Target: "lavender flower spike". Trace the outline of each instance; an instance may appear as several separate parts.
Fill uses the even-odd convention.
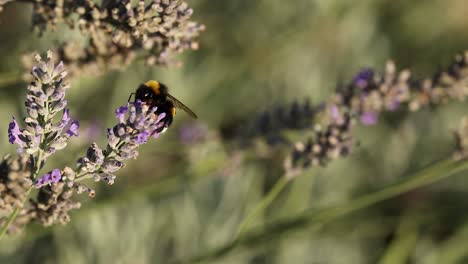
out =
[[[165,117],[165,113],[157,115],[154,108],[149,107],[140,101],[136,101],[125,106],[119,107],[116,111],[116,116],[119,120],[118,124],[108,130],[107,136],[108,142],[107,146],[105,150],[101,150],[97,144],[93,143],[88,149],[86,156],[78,159],[78,172],[82,178],[86,175],[92,175],[96,181],[104,181],[111,185],[115,179],[114,172],[125,166],[124,161],[138,156],[137,148],[141,145],[147,143],[148,139],[152,136],[156,138],[159,134],[159,132],[164,123],[160,121]],[[78,176],[76,180],[81,179]]]
[[[26,154],[33,154],[39,151],[43,153],[42,157],[45,158],[58,150],[66,147],[67,141],[71,136],[77,136],[79,125],[77,121],[70,118],[69,111],[66,107],[67,102],[64,98],[69,85],[64,82],[64,77],[68,74],[63,68],[63,62],[56,65],[53,62],[53,54],[48,52],[46,61],[38,55],[36,56],[37,66],[32,67],[31,75],[35,78],[28,87],[27,98],[25,104],[28,115],[24,120],[26,127],[22,130],[14,117],[8,128],[9,143],[19,145],[19,151],[25,150]],[[54,122],[59,112],[63,112],[60,122]]]

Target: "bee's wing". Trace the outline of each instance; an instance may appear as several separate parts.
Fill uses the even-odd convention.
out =
[[[187,113],[192,117],[196,119],[198,118],[196,114],[190,109],[174,97],[172,95],[168,94],[167,95],[167,96],[169,99],[174,105],[174,106],[183,110]]]

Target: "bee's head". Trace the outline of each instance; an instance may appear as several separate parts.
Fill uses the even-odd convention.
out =
[[[135,96],[136,100],[140,100],[144,102],[150,101],[150,100],[154,99],[155,94],[153,90],[151,88],[144,84],[140,85],[136,92]]]

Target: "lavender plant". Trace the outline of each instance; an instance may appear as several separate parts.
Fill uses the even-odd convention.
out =
[[[296,143],[291,154],[284,161],[284,174],[254,208],[242,219],[234,239],[207,253],[180,261],[195,263],[215,260],[242,246],[254,247],[260,241],[274,237],[280,237],[285,233],[304,229],[307,225],[319,229],[323,224],[361,209],[420,187],[430,184],[467,169],[468,137],[468,119],[464,116],[454,133],[456,147],[452,156],[434,163],[402,181],[344,203],[321,210],[309,209],[297,216],[273,222],[252,231],[248,230],[254,219],[270,205],[292,179],[309,167],[325,166],[331,161],[350,154],[354,146],[353,127],[358,123],[369,126],[377,124],[381,114],[386,111],[395,111],[406,106],[411,111],[416,111],[424,107],[434,107],[455,100],[464,101],[468,93],[468,52],[456,56],[454,62],[445,70],[436,73],[433,77],[419,80],[412,78],[409,69],[397,72],[393,62],[389,62],[383,75],[372,69],[365,69],[356,74],[351,83],[339,89],[319,112],[312,116],[316,124],[312,131],[312,137],[304,143],[300,141]]]
[[[284,131],[290,130],[301,131],[301,132],[309,130],[313,127],[313,123],[315,115],[323,110],[325,104],[311,105],[310,100],[306,100],[301,103],[297,101],[287,105],[276,105],[272,109],[266,110],[256,116],[252,120],[246,121],[241,121],[248,123],[244,126],[238,126],[239,120],[228,120],[226,124],[222,126],[221,130],[224,140],[236,142],[240,142],[239,146],[246,147],[252,145],[252,141],[259,137],[264,138],[269,145],[274,145],[283,143],[290,144],[290,141],[283,134]]]
[[[83,157],[79,158],[75,167],[56,168],[40,176],[41,170],[44,166],[48,157],[56,152],[64,149],[71,137],[78,136],[79,123],[70,117],[70,112],[65,99],[66,91],[70,86],[64,79],[67,73],[64,69],[63,63],[53,64],[53,54],[48,52],[46,60],[36,55],[37,65],[32,68],[32,73],[34,80],[28,87],[27,99],[25,104],[28,115],[24,120],[25,125],[23,129],[14,117],[8,129],[9,142],[18,146],[18,157],[6,156],[0,166],[0,184],[1,196],[0,202],[1,230],[0,237],[9,232],[17,231],[30,222],[35,221],[47,226],[58,223],[66,223],[70,221],[69,210],[80,208],[81,204],[73,200],[73,194],[87,192],[92,198],[95,194],[95,190],[80,182],[91,177],[96,181],[103,181],[110,185],[114,183],[116,177],[114,173],[125,166],[125,160],[134,159],[138,156],[138,146],[147,143],[150,138],[158,138],[164,114],[156,115],[154,109],[139,101],[130,102],[116,110],[116,116],[119,122],[107,131],[107,146],[103,149],[95,143],[91,144]],[[30,198],[30,193],[36,193],[35,198]]]
[[[123,69],[137,59],[143,59],[150,65],[173,65],[179,63],[172,57],[189,49],[194,50],[198,49],[197,37],[204,29],[204,25],[190,20],[193,12],[185,1],[165,0],[146,1],[141,0],[135,5],[131,0],[119,1],[103,1],[99,4],[94,1],[86,0],[75,1],[71,0],[62,1],[50,0],[44,1],[25,0],[16,2],[33,3],[32,26],[41,34],[49,29],[55,30],[59,24],[63,23],[72,28],[78,28],[81,33],[90,40],[83,46],[81,41],[68,40],[52,51],[56,54],[55,62],[63,61],[72,75],[87,74],[97,74],[114,69]],[[29,60],[30,56],[26,55],[23,61],[25,68],[29,69],[34,62]],[[8,2],[15,1],[0,1],[0,7]]]
[[[395,111],[406,107],[411,111],[416,111],[424,107],[434,107],[441,104],[445,104],[452,100],[464,101],[468,95],[468,51],[455,56],[454,61],[445,70],[437,72],[432,78],[415,79],[408,68],[397,72],[394,62],[388,62],[383,74],[373,69],[364,69],[357,74],[349,84],[339,88],[336,94],[327,103],[326,109],[328,109],[321,122],[314,132],[315,136],[305,143],[296,143],[295,147],[285,164],[286,170],[293,174],[297,174],[296,169],[301,170],[312,165],[325,165],[329,160],[350,154],[353,123],[359,122],[365,125],[374,125],[378,122],[379,116],[386,111]],[[342,122],[342,126],[336,125]],[[465,156],[461,154],[457,156]]]
[[[455,56],[455,60],[446,70],[438,72],[431,78],[419,80],[412,78],[410,70],[404,70],[397,72],[394,62],[388,62],[384,73],[380,74],[374,69],[365,69],[356,74],[349,84],[339,88],[322,109],[311,116],[310,122],[317,121],[312,132],[313,136],[305,142],[298,142],[294,144],[293,152],[284,160],[284,177],[280,178],[270,191],[244,219],[241,223],[237,233],[238,237],[247,229],[255,217],[268,207],[289,181],[311,166],[325,166],[332,160],[349,155],[354,145],[353,128],[357,122],[366,125],[375,125],[378,121],[379,115],[385,111],[395,111],[406,106],[412,111],[417,111],[423,107],[430,106],[434,107],[441,104],[447,103],[451,100],[464,100],[468,94],[468,51]],[[455,133],[457,144],[453,159],[458,161],[466,158],[466,119]]]

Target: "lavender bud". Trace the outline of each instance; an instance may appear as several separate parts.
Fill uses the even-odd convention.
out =
[[[121,123],[117,125],[116,125],[113,130],[113,134],[117,136],[118,137],[124,137],[122,136],[126,135],[126,134],[127,128],[126,130],[126,125],[125,125]]]
[[[72,120],[70,124],[69,125],[68,129],[66,131],[66,135],[69,137],[74,136],[78,136],[79,124],[80,123],[76,120]]]
[[[104,172],[111,173],[115,172],[122,168],[125,164],[123,162],[115,160],[106,160],[102,165],[102,169]]]
[[[108,129],[107,132],[108,145],[113,149],[116,148],[116,147],[120,140],[119,138],[115,136],[114,131],[113,129]]]
[[[58,101],[52,104],[51,107],[51,112],[58,112],[63,110],[67,105],[67,101],[65,100],[61,101]]]
[[[63,177],[71,181],[75,180],[74,179],[76,174],[74,170],[69,167],[65,167],[63,170]]]
[[[59,101],[63,100],[65,95],[65,91],[63,90],[52,90],[53,93],[50,96],[50,98],[54,101]]]
[[[37,118],[39,114],[37,110],[32,108],[28,108],[26,109],[29,116],[36,119]]]
[[[95,195],[95,191],[91,188],[85,185],[81,184],[75,184],[74,187],[76,190],[78,194],[80,194],[86,192],[90,197],[94,197]]]
[[[86,157],[88,158],[89,162],[93,163],[97,166],[101,166],[104,161],[104,157],[103,152],[96,143],[94,143],[88,148]]]
[[[56,149],[54,150],[59,150],[63,149],[67,146],[67,142],[68,138],[66,137],[57,137],[52,141],[51,141],[49,146],[52,148]]]
[[[128,111],[128,106],[124,106],[117,108],[116,113],[115,111],[116,116],[120,121],[120,123],[124,123],[124,119],[126,114]]]
[[[112,174],[108,173],[103,173],[101,174],[100,175],[100,179],[105,182],[109,185],[115,184],[114,183],[116,176]]]

